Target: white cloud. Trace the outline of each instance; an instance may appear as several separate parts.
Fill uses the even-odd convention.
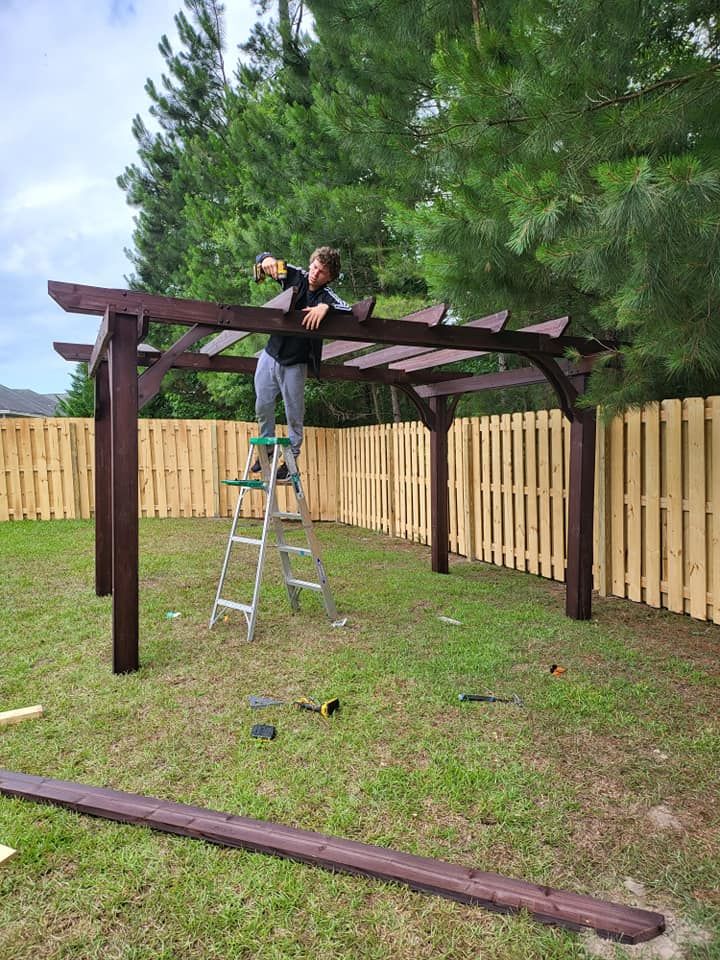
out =
[[[55,393],[67,388],[72,367],[52,352],[52,339],[94,341],[97,319],[64,314],[47,296],[48,278],[106,286],[122,286],[131,268],[122,251],[131,243],[133,213],[115,179],[136,157],[136,145],[131,133],[132,118],[139,113],[146,117],[149,101],[143,85],[149,76],[158,83],[165,64],[156,46],[165,33],[177,47],[173,17],[184,5],[179,0],[0,0],[0,88],[3,92],[0,143],[0,384]],[[227,0],[228,73],[236,66],[236,45],[244,40],[255,18],[249,0]]]

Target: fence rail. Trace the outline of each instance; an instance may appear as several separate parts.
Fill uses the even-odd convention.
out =
[[[611,594],[720,623],[720,397],[662,401],[598,426],[595,486],[595,586],[602,595]],[[457,554],[563,581],[568,501],[569,425],[558,410],[454,420],[449,437],[450,550]],[[426,544],[430,543],[429,433],[417,422],[340,430],[307,428],[301,464],[313,520],[336,520]],[[139,420],[139,515],[145,517],[231,516],[235,493],[220,481],[241,476],[255,424],[222,421]],[[94,432],[92,419],[0,419],[0,520],[92,517],[94,502]],[[262,497],[254,491],[244,502],[243,516],[261,517]],[[290,506],[284,489],[279,494],[281,510]]]

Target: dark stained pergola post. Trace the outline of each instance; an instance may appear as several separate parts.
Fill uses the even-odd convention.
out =
[[[102,362],[95,373],[95,406],[94,410],[95,428],[95,463],[94,482],[95,504],[95,587],[97,596],[105,596],[112,593],[112,552],[111,445],[110,399],[108,362]]]
[[[434,572],[447,574],[449,570],[448,559],[449,537],[448,470],[448,430],[451,420],[447,396],[429,398],[429,404],[434,417],[431,429],[430,447],[431,461],[431,474],[430,478],[431,492],[431,565]]]
[[[109,366],[111,438],[112,535],[113,635],[113,672],[117,674],[135,671],[139,668],[138,563],[138,445],[137,434],[138,394],[136,361],[137,347],[137,326],[135,318],[110,314]]]
[[[566,615],[574,620],[588,620],[591,616],[593,577],[593,524],[596,418],[594,410],[576,411],[571,424],[566,583]]]

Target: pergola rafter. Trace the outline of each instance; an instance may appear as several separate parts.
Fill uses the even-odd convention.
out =
[[[289,288],[262,306],[235,306],[157,296],[135,291],[94,287],[50,281],[49,294],[66,311],[103,317],[95,344],[54,343],[55,348],[66,360],[87,361],[96,381],[96,592],[113,594],[113,640],[115,673],[138,668],[137,471],[137,411],[158,393],[164,373],[173,368],[253,375],[257,358],[222,355],[229,346],[251,333],[322,337],[325,341],[319,375],[321,379],[393,385],[410,398],[431,435],[431,486],[432,570],[448,573],[447,433],[459,399],[464,393],[546,381],[552,385],[571,424],[571,440],[566,613],[576,619],[588,619],[591,611],[595,412],[577,407],[595,355],[604,350],[596,341],[566,335],[567,316],[518,330],[506,330],[507,309],[463,325],[443,324],[448,306],[439,303],[395,321],[374,316],[374,297],[355,303],[350,314],[330,311],[318,332],[302,328],[303,313],[294,310],[294,292]],[[514,354],[528,359],[530,366],[484,376],[443,368],[455,362],[489,353]],[[149,323],[181,324],[189,328],[173,345],[161,352],[142,344]],[[565,358],[569,350],[581,359],[571,365]],[[214,334],[213,338],[194,351],[189,348]],[[340,363],[328,361],[360,353]]]

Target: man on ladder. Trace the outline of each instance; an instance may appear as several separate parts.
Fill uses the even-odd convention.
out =
[[[261,437],[272,438],[275,434],[275,405],[278,394],[282,395],[286,416],[292,454],[296,460],[299,455],[303,439],[305,403],[304,391],[308,368],[316,375],[319,371],[323,341],[319,338],[274,334],[269,339],[258,360],[255,376],[256,412]],[[340,274],[340,256],[338,251],[328,246],[321,246],[312,253],[308,270],[288,264],[265,251],[256,257],[255,276],[257,283],[269,276],[285,288],[296,287],[295,309],[304,311],[302,325],[308,330],[317,330],[331,309],[350,313],[351,307],[335,294],[328,284]],[[289,474],[288,465],[283,461],[278,470],[277,481],[285,481]],[[250,468],[253,473],[261,473],[261,463],[258,457]]]

